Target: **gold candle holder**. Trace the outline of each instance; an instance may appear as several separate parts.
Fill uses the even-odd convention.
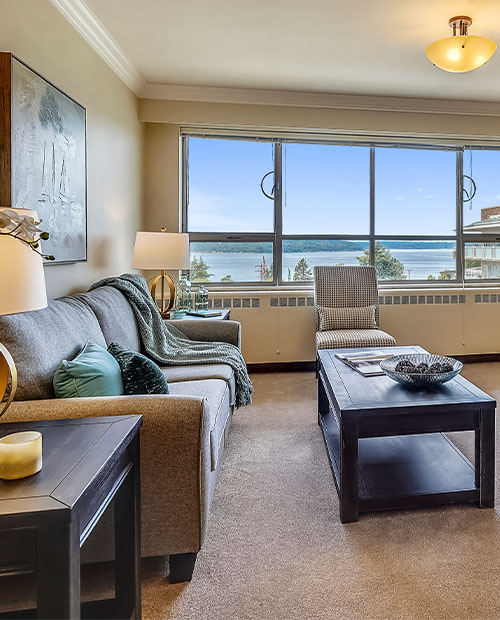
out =
[[[41,470],[42,466],[42,434],[37,431],[23,431],[10,434],[0,438],[0,478],[6,480],[12,480],[24,478],[35,474]]]

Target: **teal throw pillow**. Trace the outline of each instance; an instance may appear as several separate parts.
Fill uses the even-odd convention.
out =
[[[123,395],[124,391],[120,367],[114,357],[100,345],[89,342],[73,360],[63,360],[57,369],[53,381],[56,398],[114,396]]]
[[[168,394],[168,386],[167,381],[159,366],[153,361],[142,354],[134,351],[130,351],[125,349],[116,343],[111,343],[108,348],[109,353],[115,358],[121,369],[124,391],[126,395],[157,394]]]

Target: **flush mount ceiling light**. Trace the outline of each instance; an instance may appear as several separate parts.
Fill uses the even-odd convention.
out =
[[[467,16],[456,16],[449,19],[449,25],[453,31],[453,36],[441,39],[429,45],[424,52],[433,64],[446,71],[460,73],[474,70],[485,64],[495,53],[497,46],[495,42],[487,38],[468,34],[468,28],[472,23],[472,19]]]

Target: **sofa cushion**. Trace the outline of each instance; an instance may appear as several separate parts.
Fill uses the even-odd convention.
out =
[[[169,393],[174,395],[197,396],[204,398],[208,413],[208,421],[210,431],[211,470],[214,472],[217,466],[219,450],[224,436],[224,430],[231,411],[229,386],[226,381],[219,379],[208,379],[210,380],[186,381],[179,381],[169,385]]]
[[[0,316],[0,340],[10,352],[16,365],[18,374],[18,386],[15,400],[34,400],[55,397],[52,382],[55,371],[63,359],[73,359],[89,340],[106,348],[106,343],[97,318],[89,306],[76,296],[69,296],[50,301],[47,308],[41,310],[5,316]]]
[[[140,351],[141,347],[140,336],[131,305],[120,291],[112,287],[107,286],[98,288],[86,293],[76,296],[82,300],[90,306],[96,316],[108,346],[114,342],[131,351]]]
[[[316,343],[317,349],[334,349],[364,347],[373,347],[392,346],[396,345],[396,341],[390,334],[378,329],[339,330],[321,331],[316,332]]]
[[[186,381],[192,381],[208,379],[221,379],[227,382],[230,392],[230,401],[233,406],[235,399],[235,382],[234,373],[231,367],[226,364],[197,364],[199,365],[179,366],[163,366],[162,370],[169,384]]]

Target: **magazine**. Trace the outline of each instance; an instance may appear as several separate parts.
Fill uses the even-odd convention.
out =
[[[380,361],[394,355],[394,351],[388,352],[373,350],[375,351],[366,352],[342,354],[336,354],[336,357],[350,367],[365,377],[380,376],[385,374],[380,365]]]

